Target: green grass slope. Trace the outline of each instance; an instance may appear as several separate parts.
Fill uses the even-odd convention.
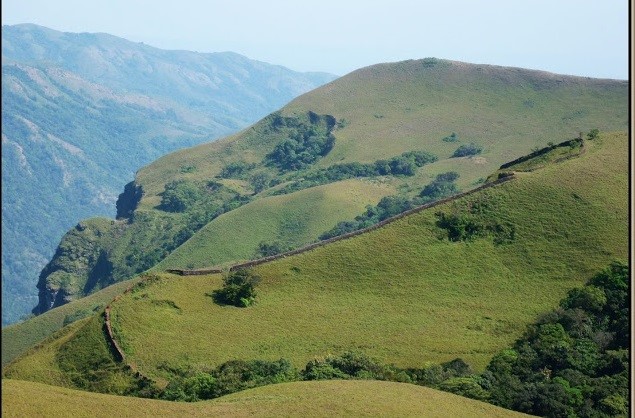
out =
[[[338,416],[397,416],[442,417],[454,416],[471,417],[522,417],[526,415],[448,393],[409,384],[375,381],[322,381],[287,383],[257,388],[226,396],[215,400],[193,403],[182,403],[90,393],[25,381],[2,379],[3,417],[39,416],[46,410],[46,417],[112,417],[201,416],[263,417]]]
[[[173,268],[199,268],[253,258],[254,252],[260,242],[279,242],[286,247],[296,247],[316,239],[319,235],[343,218],[352,218],[363,211],[366,205],[375,204],[384,196],[394,194],[395,190],[390,185],[374,182],[353,179],[311,188],[288,195],[267,197],[222,215],[208,224],[151,270],[163,270]]]
[[[368,233],[255,267],[262,279],[256,304],[246,309],[215,305],[208,294],[221,285],[221,275],[179,277],[165,274],[160,281],[123,297],[113,305],[113,316],[121,343],[130,360],[152,378],[170,379],[169,369],[189,364],[214,366],[232,359],[269,359],[288,358],[298,368],[312,358],[356,348],[382,361],[402,367],[414,367],[426,361],[447,361],[459,356],[478,369],[484,366],[495,352],[511,344],[537,315],[556,306],[568,289],[582,284],[614,259],[626,260],[628,248],[628,139],[625,134],[603,134],[599,140],[587,141],[582,156],[552,164],[536,171],[517,174],[517,179],[400,219]],[[437,226],[438,213],[461,216],[473,223],[514,229],[512,242],[497,244],[491,235],[457,242],[447,240],[447,231]]]
[[[166,257],[207,222],[213,221],[192,243],[205,243],[205,249],[192,251],[193,244],[165,264],[173,266],[183,261],[182,267],[241,259],[255,251],[256,239],[233,234],[215,235],[209,229],[230,230],[230,215],[211,220],[209,210],[214,206],[198,201],[193,210],[180,213],[167,213],[160,207],[167,185],[178,179],[199,188],[199,195],[209,195],[209,181],[220,183],[243,204],[245,212],[267,211],[271,207],[261,201],[283,187],[320,169],[343,163],[372,163],[380,159],[389,159],[408,151],[426,151],[437,155],[438,161],[417,169],[413,176],[381,176],[382,181],[399,192],[412,197],[442,172],[455,171],[459,174],[458,186],[464,190],[474,187],[502,164],[550,142],[560,142],[597,127],[602,132],[627,128],[628,82],[565,76],[538,71],[428,59],[371,66],[354,72],[298,98],[285,107],[242,132],[214,143],[202,145],[165,156],[138,172],[134,184],[143,193],[137,207],[132,194],[124,194],[121,200],[129,209],[138,208],[130,216],[131,222],[114,224],[105,234],[111,238],[97,240],[92,254],[70,263],[63,260],[64,253],[54,259],[40,281],[40,312],[95,290],[91,283],[107,284],[126,279],[153,266]],[[328,128],[334,142],[332,149],[305,167],[281,173],[266,162],[266,157],[278,144],[298,133],[292,125],[298,121],[322,133]],[[342,194],[337,207],[347,209],[330,213],[331,227],[338,221],[350,219],[350,213],[361,204],[356,197]],[[317,225],[323,212],[298,203],[294,216],[305,219],[308,224]],[[483,148],[478,156],[451,158],[457,147],[471,143]],[[285,241],[302,244],[317,238],[301,228],[289,232]],[[256,190],[250,181],[257,174],[283,183]],[[260,233],[257,239],[270,242],[280,238],[280,228],[275,226]],[[244,170],[230,179],[217,178],[230,164],[242,164]],[[259,216],[249,216],[242,220],[245,230],[262,231]],[[87,232],[67,239],[77,239],[68,248],[80,246],[94,238]],[[68,279],[60,288],[58,270],[69,274]],[[287,209],[280,206],[280,214],[271,214],[274,225]],[[237,247],[235,255],[226,253],[229,247]],[[455,132],[455,142],[443,140]],[[118,239],[123,224],[125,239]],[[235,210],[237,203],[224,208]],[[53,292],[59,300],[50,301]],[[373,195],[372,189],[362,194]]]
[[[67,324],[99,312],[119,294],[135,283],[136,279],[130,281],[118,283],[85,297],[51,310],[41,315],[33,317],[25,321],[2,328],[1,349],[3,367],[33,346],[42,341]]]

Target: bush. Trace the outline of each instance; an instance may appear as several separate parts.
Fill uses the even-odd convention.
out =
[[[261,278],[246,269],[240,269],[226,275],[223,280],[223,288],[213,291],[212,295],[215,302],[220,304],[231,305],[238,307],[248,307],[255,301],[256,295],[255,286],[260,282]]]
[[[484,401],[489,398],[489,393],[481,387],[476,378],[472,377],[454,377],[442,382],[438,387],[441,390],[470,398]]]
[[[253,175],[249,178],[249,181],[252,186],[254,190],[254,194],[259,193],[271,185],[272,178],[269,174],[264,172],[260,172]]]
[[[595,128],[594,128],[587,134],[587,138],[590,140],[596,139],[599,135],[599,129]]]
[[[470,144],[465,144],[458,147],[453,154],[452,157],[460,157],[476,155],[482,153],[482,147],[474,143],[468,143]]]
[[[413,382],[405,371],[392,366],[383,365],[374,359],[361,352],[349,351],[339,356],[330,356],[323,360],[313,360],[309,362],[301,374],[305,380],[334,379],[365,379],[382,380],[404,382]]]
[[[242,161],[233,162],[223,167],[218,177],[223,178],[239,178],[245,174],[248,171],[252,169],[257,165],[253,164],[249,164]]]
[[[442,140],[445,142],[457,142],[458,140],[457,134],[453,132],[448,136],[444,137]]]
[[[257,258],[266,257],[275,255],[283,253],[289,251],[291,248],[284,245],[277,241],[270,244],[263,241],[259,243],[258,249],[256,255]]]
[[[561,302],[559,308],[543,316],[536,324],[529,326],[523,337],[516,342],[513,350],[506,350],[494,356],[482,378],[489,382],[492,402],[503,407],[542,416],[618,416],[628,410],[629,377],[629,354],[630,340],[627,329],[622,328],[629,317],[628,307],[630,299],[628,292],[629,273],[627,264],[613,263],[609,268],[592,278],[586,287],[571,290]]]
[[[171,212],[184,212],[196,203],[202,197],[202,193],[199,187],[195,183],[185,180],[176,180],[166,184],[163,194],[160,207],[164,210]]]
[[[424,202],[429,202],[441,199],[458,193],[459,191],[454,181],[460,177],[458,173],[451,171],[452,172],[447,172],[437,175],[434,181],[424,187],[419,196],[424,199]]]

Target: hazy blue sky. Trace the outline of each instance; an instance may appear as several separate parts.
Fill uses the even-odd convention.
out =
[[[197,0],[2,0],[2,24],[33,23],[68,32],[103,32],[165,49],[182,49],[203,52],[233,51],[255,59],[301,71],[325,71],[341,75],[358,68],[377,63],[429,57],[443,58],[470,62],[540,69],[560,73],[609,78],[628,79],[628,0],[366,0],[362,1],[328,0],[209,1]]]

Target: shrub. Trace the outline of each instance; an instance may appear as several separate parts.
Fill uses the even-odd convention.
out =
[[[453,154],[452,157],[460,157],[476,155],[482,153],[482,147],[474,143],[468,143],[470,144],[465,144],[458,147]]]
[[[599,135],[599,129],[595,128],[594,128],[587,134],[587,138],[590,140],[596,139]]]
[[[336,122],[332,116],[326,115],[318,115],[312,112],[308,112],[308,121],[303,117],[285,117],[277,114],[271,126],[287,137],[278,143],[270,153],[266,155],[265,160],[266,164],[277,167],[282,172],[300,170],[312,164],[329,153],[334,146],[335,138],[331,132],[335,126]]]
[[[253,164],[249,164],[243,161],[234,162],[230,163],[223,167],[218,177],[223,178],[239,178],[245,174],[248,171],[252,169],[257,165]]]
[[[270,244],[263,241],[259,243],[257,252],[255,257],[266,257],[276,255],[290,250],[290,247],[285,246],[277,241]]]
[[[246,307],[251,305],[255,301],[256,295],[255,286],[260,282],[261,278],[250,271],[246,269],[240,269],[226,275],[223,279],[223,288],[213,291],[212,295],[215,302],[220,304],[231,305],[238,307]]]
[[[185,211],[195,204],[195,202],[201,199],[202,193],[198,186],[193,182],[185,180],[175,180],[165,185],[165,190],[162,194],[161,204],[160,207],[164,210],[171,212],[183,212]]]
[[[419,196],[424,199],[424,202],[435,201],[458,193],[459,191],[454,181],[459,177],[459,173],[453,172],[448,172],[437,175],[434,181],[424,187]]]
[[[457,142],[458,140],[457,134],[453,132],[448,136],[444,137],[442,140],[445,142]]]
[[[272,178],[268,173],[260,172],[253,175],[249,178],[249,181],[252,186],[254,190],[254,194],[259,193],[268,187],[270,187]]]
[[[441,390],[470,398],[480,400],[487,400],[489,397],[489,393],[480,386],[476,378],[472,377],[454,377],[442,382],[438,387]]]

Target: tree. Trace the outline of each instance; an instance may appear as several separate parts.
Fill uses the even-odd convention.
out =
[[[593,130],[592,128],[588,134],[587,133],[587,138],[590,140],[596,139],[599,135],[599,129],[595,128]]]
[[[255,286],[260,282],[261,278],[250,271],[246,269],[239,269],[230,273],[223,278],[223,288],[213,291],[212,295],[215,302],[220,304],[231,305],[239,307],[248,307],[255,301],[256,295]]]
[[[183,212],[190,208],[195,202],[201,199],[202,193],[199,187],[192,182],[184,180],[176,180],[169,183],[165,186],[165,190],[162,195],[161,204],[161,208],[167,211],[174,212]]]
[[[468,143],[470,144],[465,144],[458,147],[453,154],[452,157],[459,157],[475,155],[479,154],[483,151],[481,146],[474,143]]]

